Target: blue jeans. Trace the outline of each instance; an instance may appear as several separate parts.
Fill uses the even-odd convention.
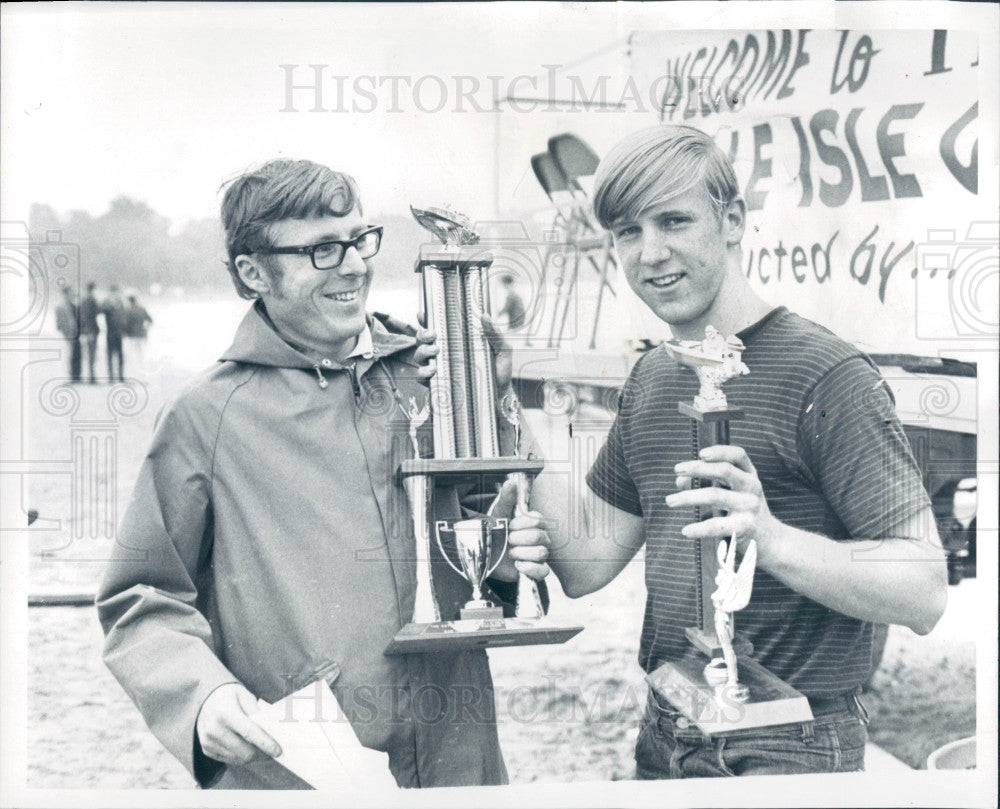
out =
[[[810,700],[815,720],[809,722],[735,731],[708,737],[692,722],[650,693],[636,745],[637,780],[750,775],[826,773],[863,770],[868,718],[867,712],[855,692],[825,701]]]

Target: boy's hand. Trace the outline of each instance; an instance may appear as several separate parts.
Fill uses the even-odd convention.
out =
[[[520,572],[537,581],[543,580],[550,572],[547,562],[550,543],[544,519],[540,513],[535,511],[522,512],[517,506],[517,486],[509,479],[504,484],[491,511],[492,516],[509,518],[508,547],[503,559],[491,575],[503,581],[514,581]]]

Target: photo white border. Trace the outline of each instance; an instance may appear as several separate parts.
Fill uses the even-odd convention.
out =
[[[678,782],[598,782],[423,790],[381,795],[362,792],[339,795],[292,793],[209,792],[194,790],[135,790],[127,791],[26,789],[27,601],[28,542],[25,532],[4,531],[0,562],[0,694],[0,807],[268,806],[279,803],[292,807],[340,805],[347,806],[610,806],[995,806],[997,777],[997,590],[988,590],[988,603],[982,603],[983,632],[977,647],[977,702],[978,770],[965,772],[915,771],[902,782],[888,782],[871,774],[795,776]],[[998,5],[950,2],[793,2],[672,3],[654,7],[623,2],[612,7],[555,4],[528,8],[517,4],[372,7],[371,14],[421,14],[446,26],[454,16],[471,13],[504,20],[505,26],[536,18],[613,15],[619,33],[650,24],[659,14],[658,28],[695,29],[831,28],[966,29],[980,33],[980,120],[999,122],[1000,66],[997,43]],[[997,581],[997,409],[997,350],[969,350],[968,359],[979,362],[979,523],[995,530],[982,532],[978,558],[980,580]],[[3,220],[27,220],[19,208],[31,179],[18,176],[17,155],[9,153],[5,144],[2,155]],[[2,83],[5,89],[18,80],[17,65],[8,61],[18,16],[56,12],[46,4],[4,4]],[[998,194],[997,130],[980,128],[980,194]],[[179,12],[240,14],[240,4],[168,4]],[[129,4],[63,4],[61,9],[87,13],[124,13]],[[11,366],[0,352],[0,385],[4,398],[18,394],[17,381],[4,374]],[[20,515],[12,503],[1,503],[3,524],[10,527]],[[316,6],[280,5],[282,15],[315,12]],[[4,108],[3,133],[16,126],[17,111]],[[608,24],[609,41],[616,29]]]

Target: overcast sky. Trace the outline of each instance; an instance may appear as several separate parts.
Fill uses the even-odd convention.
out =
[[[277,155],[313,158],[356,175],[370,210],[403,213],[407,202],[448,201],[473,215],[492,213],[496,117],[487,111],[495,95],[531,95],[531,83],[517,76],[545,75],[550,64],[564,66],[565,72],[613,62],[585,58],[625,42],[634,29],[882,26],[945,27],[939,3],[706,3],[652,4],[311,4],[5,3],[2,8],[3,218],[24,219],[29,202],[46,201],[61,211],[79,207],[97,215],[118,193],[137,196],[174,220],[216,215],[219,183],[248,166]],[[286,82],[314,83],[314,65],[320,65],[322,106],[344,112],[312,112],[316,95],[309,89],[294,90],[288,112]]]
[[[489,178],[481,175],[493,147],[493,115],[475,109],[490,107],[494,81],[503,94],[517,75],[544,73],[543,64],[565,64],[617,40],[615,25],[583,24],[579,13],[559,13],[559,26],[576,25],[576,34],[552,36],[555,7],[495,9],[454,7],[291,6],[287,7],[117,5],[106,7],[55,4],[4,9],[3,44],[5,174],[16,171],[16,206],[35,199],[100,213],[119,192],[139,196],[174,219],[215,214],[217,183],[248,165],[276,155],[316,158],[357,175],[369,200],[393,196],[418,197],[433,185],[472,197],[489,193]],[[322,65],[322,106],[346,112],[312,112],[316,95],[309,89],[292,92],[294,112],[286,111],[286,82],[315,83],[313,64]],[[459,76],[469,94],[460,100],[456,84]],[[448,101],[437,112],[443,87]],[[522,80],[514,90],[531,88]]]
[[[546,65],[572,66],[591,54],[624,42],[633,29],[788,26],[850,27],[853,4],[816,3],[584,4],[385,5],[5,3],[3,7],[2,45],[4,217],[21,220],[32,200],[99,213],[121,192],[141,198],[175,220],[216,214],[219,182],[250,165],[279,154],[317,159],[357,175],[370,208],[405,211],[402,201],[447,200],[471,212],[481,211],[491,199],[495,116],[475,109],[489,107],[495,93],[530,94],[531,86],[520,75],[546,74]],[[286,82],[311,83],[314,75],[312,65],[322,65],[322,106],[346,112],[311,112],[316,97],[309,89],[293,91],[294,112],[286,111]],[[874,4],[888,25],[900,23],[892,3]],[[917,9],[938,4],[906,4],[908,24],[919,25]]]

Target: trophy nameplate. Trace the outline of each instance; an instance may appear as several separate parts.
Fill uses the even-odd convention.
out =
[[[697,589],[699,624],[684,631],[692,647],[680,660],[665,662],[645,678],[659,697],[667,701],[708,734],[807,721],[814,719],[807,698],[750,657],[754,647],[734,632],[734,617],[749,603],[756,563],[756,544],[751,540],[738,567],[735,535],[727,541],[710,538],[696,539]],[[678,403],[678,411],[692,419],[692,446],[694,458],[704,446],[730,443],[730,422],[744,417],[744,412],[730,407],[720,386],[729,378],[750,373],[741,359],[743,344],[737,337],[725,338],[710,325],[702,342],[670,340],[664,344],[681,365],[695,369],[701,386],[692,404]],[[692,480],[693,488],[702,485],[700,480]],[[699,509],[695,519],[702,519]]]
[[[420,273],[427,324],[438,337],[437,371],[430,381],[430,403],[422,407],[411,401],[409,412],[414,458],[401,463],[398,474],[409,497],[417,549],[417,591],[412,621],[398,631],[385,654],[400,654],[521,645],[562,643],[579,632],[583,627],[562,625],[544,615],[535,581],[519,573],[515,617],[508,617],[484,595],[484,583],[502,556],[492,550],[499,544],[506,546],[506,521],[487,516],[471,519],[431,520],[434,493],[442,487],[472,483],[481,491],[512,477],[517,487],[519,508],[526,508],[529,479],[543,470],[542,461],[520,458],[520,410],[513,393],[498,401],[492,356],[479,317],[489,311],[488,271],[493,258],[477,246],[478,238],[465,217],[448,209],[411,209],[417,221],[443,244],[423,247],[415,269]],[[431,536],[448,565],[469,584],[471,597],[454,619],[442,616],[435,594],[431,566]],[[427,411],[433,411],[434,458],[421,458],[415,436],[417,427],[427,419]],[[499,420],[499,412],[514,427],[514,455],[501,455]],[[454,551],[448,551],[443,537],[454,536]]]

